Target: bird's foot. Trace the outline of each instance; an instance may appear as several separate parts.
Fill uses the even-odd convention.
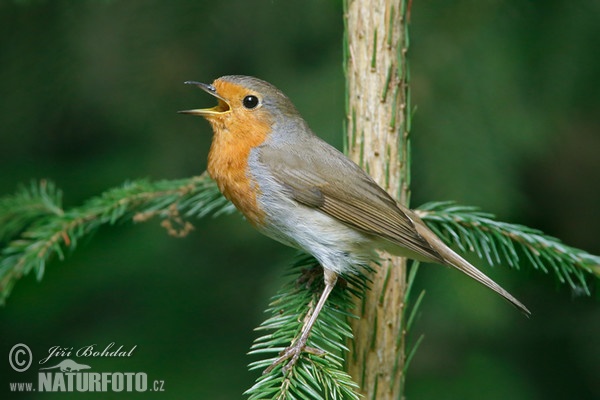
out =
[[[303,352],[319,356],[323,356],[327,353],[325,351],[314,347],[306,346],[306,340],[302,340],[300,339],[282,351],[279,356],[269,367],[264,370],[263,375],[271,372],[278,364],[287,363],[282,369],[284,375],[290,371],[298,361]]]

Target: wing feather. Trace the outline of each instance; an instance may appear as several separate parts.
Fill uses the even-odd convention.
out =
[[[266,166],[276,180],[287,188],[292,198],[302,204],[319,210],[360,231],[386,239],[394,244],[432,261],[443,262],[443,258],[418,232],[413,221],[403,207],[399,205],[359,167],[336,150],[316,137],[309,138],[322,143],[311,143],[313,148],[325,149],[325,153],[318,156],[313,152],[298,154],[282,147],[260,146],[259,161]],[[352,182],[347,181],[349,174],[353,177]]]

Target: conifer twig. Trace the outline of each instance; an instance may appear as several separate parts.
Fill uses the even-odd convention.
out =
[[[277,366],[260,376],[252,387],[245,392],[251,400],[271,398],[278,399],[308,398],[313,399],[360,399],[356,391],[358,387],[344,370],[342,354],[348,350],[345,345],[347,339],[352,337],[352,332],[347,318],[357,318],[348,311],[353,305],[352,297],[364,295],[366,284],[365,275],[353,275],[347,277],[347,281],[340,280],[321,312],[308,340],[308,346],[324,352],[325,356],[304,353],[299,360],[286,374],[282,374],[282,365]],[[252,355],[273,355],[250,364],[250,369],[264,370],[276,360],[279,352],[288,346],[302,328],[305,317],[316,303],[324,285],[322,269],[314,258],[304,255],[298,258],[289,271],[290,279],[277,295],[273,297],[268,310],[270,316],[256,330],[270,332],[256,339],[250,351]]]
[[[42,181],[37,185],[33,183],[29,189],[22,188],[14,195],[0,199],[0,235],[2,246],[0,253],[0,304],[4,302],[16,281],[33,270],[39,280],[43,275],[47,262],[55,256],[62,260],[66,252],[74,250],[81,239],[93,233],[102,225],[111,225],[128,221],[140,222],[156,216],[163,219],[163,225],[171,235],[183,236],[191,230],[193,226],[183,218],[200,217],[225,211],[230,211],[234,208],[223,198],[215,184],[206,174],[182,180],[152,182],[141,180],[125,183],[122,187],[113,188],[75,208],[68,210],[63,210],[60,199],[62,195],[50,182]]]

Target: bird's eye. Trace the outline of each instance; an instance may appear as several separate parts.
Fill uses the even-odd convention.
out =
[[[259,103],[259,99],[256,96],[252,95],[248,95],[244,97],[243,102],[243,106],[248,109],[252,109],[256,107]]]

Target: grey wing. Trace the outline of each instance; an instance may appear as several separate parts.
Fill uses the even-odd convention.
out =
[[[272,173],[274,178],[288,189],[291,197],[300,203],[317,209],[360,231],[383,238],[420,256],[424,259],[443,263],[442,257],[416,230],[415,223],[399,205],[361,169],[337,150],[315,136],[310,138],[305,149],[320,149],[319,154],[311,150],[301,154],[279,147],[262,146],[259,151],[259,159]],[[348,175],[352,175],[352,180],[348,180]]]

